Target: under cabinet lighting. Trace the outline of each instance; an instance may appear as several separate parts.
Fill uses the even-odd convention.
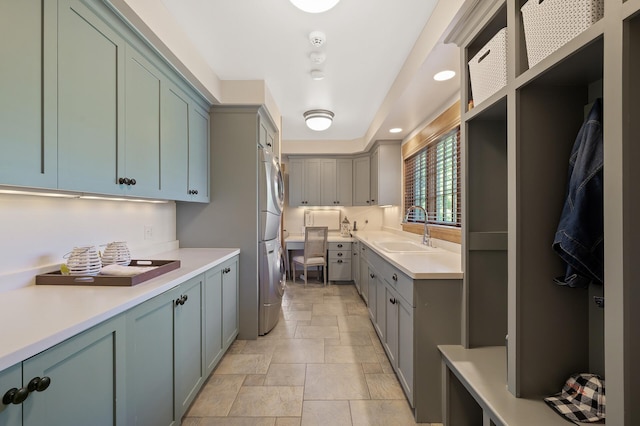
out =
[[[38,196],[42,197],[65,198],[79,198],[79,194],[72,194],[60,192],[51,192],[40,190],[31,191],[27,190],[0,189],[0,194],[17,195]]]
[[[138,202],[145,203],[164,204],[169,202],[165,200],[143,199],[134,199],[115,197],[101,196],[87,195],[83,195],[78,198],[85,199],[94,200],[115,201]]]

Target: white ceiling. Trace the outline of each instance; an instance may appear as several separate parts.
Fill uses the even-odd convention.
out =
[[[459,70],[458,48],[440,42],[430,51],[421,53],[416,64],[416,57],[410,55],[417,39],[430,30],[425,25],[439,0],[341,0],[333,9],[321,14],[311,14],[300,11],[287,0],[161,0],[218,77],[223,80],[264,80],[282,114],[282,139],[293,141],[375,139],[401,139],[437,111],[442,110],[459,89],[459,78],[440,84],[431,79],[434,73],[443,69]],[[307,129],[302,118],[305,110],[321,108],[335,112],[334,124],[328,131],[318,132]],[[309,41],[310,31],[321,31],[326,34],[326,44],[317,50]],[[312,66],[309,56],[314,50],[326,54],[326,61],[318,66]],[[324,71],[325,79],[317,82],[311,79],[310,71],[315,68]],[[397,136],[387,133],[390,127],[401,127],[405,130]],[[411,67],[404,62],[411,58]]]

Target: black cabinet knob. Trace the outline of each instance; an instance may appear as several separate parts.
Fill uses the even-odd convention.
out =
[[[5,405],[13,404],[18,405],[25,401],[29,395],[29,390],[25,387],[19,389],[17,388],[13,388],[6,392],[1,402]]]
[[[342,257],[343,255],[344,254],[340,252],[338,253],[337,254],[338,257]]]
[[[125,177],[123,178],[119,178],[119,184],[123,184],[128,185],[130,184],[130,179]]]
[[[178,299],[177,298],[175,303],[177,305],[175,306],[184,305],[188,298],[188,296],[186,295],[181,295]]]
[[[371,279],[375,278],[375,275],[374,274],[370,274],[370,278],[373,278]]]
[[[388,300],[393,304],[396,304],[397,303],[397,299],[393,298]]]
[[[342,261],[344,260],[340,259],[336,262],[340,264],[344,262]]]
[[[49,377],[46,376],[41,378],[40,377],[36,377],[34,378],[28,383],[27,388],[29,392],[38,391],[36,392],[41,392],[45,390],[50,386],[51,380]]]
[[[343,246],[343,244],[337,244],[338,249],[339,248],[342,248]]]
[[[136,185],[136,180],[133,178],[131,178],[130,181],[130,185]]]
[[[393,282],[394,281],[398,281],[398,277],[397,274],[394,273],[392,277]]]

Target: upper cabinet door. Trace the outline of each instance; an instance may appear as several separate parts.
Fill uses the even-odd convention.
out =
[[[305,159],[289,159],[289,177],[288,188],[289,206],[305,206],[304,181],[304,173],[305,169],[304,165]]]
[[[336,182],[336,159],[320,159],[320,180],[318,183],[320,186],[320,205],[326,206],[337,205]]]
[[[370,205],[370,156],[355,158],[353,161],[353,206],[365,206]]]
[[[102,21],[77,0],[60,0],[58,15],[58,186],[63,189],[113,194],[120,193],[116,171],[118,143],[123,137],[118,126],[124,119],[122,104],[124,97],[124,41]]]
[[[210,197],[209,190],[209,113],[191,104],[189,112],[188,177],[188,181],[189,201],[204,202],[208,202]]]
[[[2,54],[2,66],[0,66],[0,125],[3,154],[0,158],[0,184],[46,187],[56,188],[56,161],[55,130],[52,139],[45,130],[43,120],[43,99],[45,94],[43,90],[44,73],[43,58],[47,61],[48,57],[43,57],[43,41],[50,39],[43,34],[43,4],[40,0],[0,1],[0,50]]]
[[[171,198],[179,200],[187,200],[188,173],[189,113],[189,105],[186,95],[174,86],[167,83],[163,85],[161,104],[161,162],[161,190],[163,198]]]
[[[161,74],[154,66],[133,48],[127,47],[125,91],[125,149],[124,168],[121,158],[118,163],[118,180],[122,179],[126,183],[120,184],[125,194],[156,197],[160,195],[160,116]],[[127,184],[125,179],[130,179]]]

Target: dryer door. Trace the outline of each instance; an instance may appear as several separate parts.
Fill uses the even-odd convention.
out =
[[[274,213],[277,214],[281,214],[283,209],[284,203],[284,182],[280,167],[277,158],[274,156],[272,156],[271,161],[271,194],[271,199],[273,203]]]

